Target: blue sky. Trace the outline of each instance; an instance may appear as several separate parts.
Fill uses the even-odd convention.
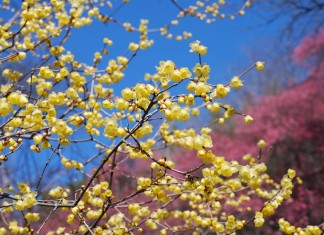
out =
[[[207,24],[194,18],[188,17],[180,21],[179,25],[172,28],[170,32],[174,34],[181,34],[183,30],[189,31],[193,33],[192,39],[179,41],[171,40],[161,37],[159,33],[152,33],[148,36],[155,40],[153,47],[141,52],[138,55],[125,71],[126,75],[125,79],[120,84],[120,86],[130,85],[143,80],[144,72],[155,73],[155,67],[160,61],[169,59],[175,61],[178,66],[186,66],[190,68],[194,66],[198,61],[197,56],[189,52],[189,43],[195,40],[199,40],[208,47],[208,54],[203,58],[203,62],[209,63],[212,68],[211,78],[215,81],[224,82],[233,76],[243,71],[253,63],[245,52],[262,51],[266,48],[270,48],[275,45],[269,45],[269,39],[280,25],[280,21],[272,25],[260,26],[263,22],[260,12],[256,12],[253,8],[247,9],[244,17],[237,16],[235,20],[226,19],[217,21],[211,24]],[[94,51],[99,51],[102,46],[102,38],[105,37],[111,38],[114,42],[114,46],[110,48],[110,53],[108,59],[114,58],[119,55],[123,54],[131,40],[138,41],[138,33],[127,33],[121,27],[111,23],[106,25],[96,22],[88,28],[88,26],[78,29],[72,31],[72,36],[66,44],[67,49],[70,49],[76,56],[79,61],[91,63]],[[138,0],[136,1],[131,1],[114,16],[117,20],[130,22],[136,27],[139,23],[140,19],[150,19],[149,27],[155,28],[159,28],[174,19],[178,11],[170,1],[162,0]],[[229,6],[227,10],[237,9],[237,8]],[[257,58],[266,61],[267,58]],[[103,66],[107,65],[103,62]]]

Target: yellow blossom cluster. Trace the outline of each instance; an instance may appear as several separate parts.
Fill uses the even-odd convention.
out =
[[[83,164],[74,160],[68,160],[68,159],[63,157],[61,160],[62,165],[66,167],[64,168],[71,169],[69,168],[74,168],[78,170],[81,170],[84,166]]]
[[[247,0],[237,9],[233,11],[233,10],[227,13],[225,9],[228,2],[224,0],[214,1],[201,1],[199,0],[192,3],[188,0],[188,6],[181,6],[186,4],[181,4],[174,2],[174,4],[177,8],[181,10],[175,19],[171,20],[169,24],[164,27],[160,28],[160,32],[162,36],[164,36],[169,39],[174,39],[178,41],[181,40],[191,38],[192,36],[191,32],[184,31],[180,34],[174,35],[170,32],[170,28],[176,27],[176,26],[180,25],[181,20],[187,16],[194,17],[209,24],[214,22],[218,19],[224,19],[228,18],[229,19],[234,20],[236,16],[241,16],[245,15],[246,9],[250,8],[251,4],[252,4],[253,0]],[[129,24],[127,24],[129,31],[133,30],[132,29]]]
[[[200,44],[200,41],[197,40],[191,43],[190,44],[190,48],[191,48],[190,52],[194,52],[200,55],[206,55],[207,51],[207,47]]]
[[[167,88],[169,84],[169,82],[180,82],[186,78],[190,77],[191,73],[188,68],[184,68],[176,69],[175,63],[169,60],[167,61],[161,61],[159,67],[156,67],[157,73],[157,74],[153,76],[153,80],[161,82],[162,88]]]
[[[40,218],[40,217],[39,213],[28,213],[23,217],[29,222],[35,222],[39,220]]]
[[[322,229],[318,226],[312,226],[310,225],[305,228],[297,227],[296,227],[292,225],[287,221],[285,219],[281,218],[278,222],[280,231],[281,231],[285,234],[289,234],[304,235],[319,235],[323,233]]]
[[[19,226],[17,220],[16,222],[15,220],[10,222],[8,227],[11,234],[27,234],[29,230],[28,227],[23,227]],[[3,234],[6,234],[6,232],[5,230]]]
[[[54,188],[50,190],[48,194],[50,194],[48,195],[54,198],[64,198],[68,196],[68,193],[71,191],[68,189],[64,190],[63,188],[59,186],[59,187]]]
[[[107,181],[103,181],[98,184],[94,185],[91,190],[87,190],[84,195],[82,199],[83,200],[79,202],[77,206],[72,208],[71,210],[72,214],[67,215],[67,223],[72,225],[75,221],[75,217],[79,214],[78,213],[84,214],[87,218],[92,220],[96,219],[101,216],[102,212],[102,209],[104,205],[105,201],[112,197],[113,193],[112,192],[109,188],[109,184]],[[90,209],[88,206],[88,210],[84,210],[88,204],[92,206],[100,209]],[[81,228],[78,229],[82,229],[82,226]]]
[[[21,193],[22,193],[21,198],[18,198],[20,199],[14,201],[14,206],[16,210],[23,211],[32,207],[38,204],[38,202],[36,198],[36,194],[35,192],[31,192],[30,188],[24,183],[20,183],[18,186]]]

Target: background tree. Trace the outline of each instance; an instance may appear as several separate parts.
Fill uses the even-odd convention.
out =
[[[270,44],[269,48],[276,48],[276,54],[267,51],[268,58],[267,71],[263,75],[268,79],[262,84],[255,82],[253,90],[249,91],[259,95],[255,98],[249,95],[243,102],[247,108],[246,112],[253,116],[255,124],[250,128],[239,127],[240,123],[234,123],[229,127],[218,129],[214,139],[219,141],[214,145],[224,154],[225,152],[237,159],[246,152],[257,153],[253,144],[261,132],[271,147],[267,159],[269,170],[274,176],[289,166],[295,165],[304,181],[303,185],[298,187],[297,192],[288,203],[290,213],[283,209],[282,213],[289,215],[290,220],[296,225],[306,224],[310,221],[321,225],[323,218],[320,212],[324,210],[319,206],[323,193],[322,188],[317,186],[323,184],[323,169],[320,164],[315,167],[316,162],[321,162],[323,158],[321,143],[323,139],[321,132],[323,125],[321,118],[323,114],[322,106],[323,100],[323,46],[323,31],[320,27],[321,21],[322,4],[316,1],[294,2],[287,1],[275,4],[276,1],[270,1],[271,8],[277,15],[271,19],[282,20],[295,19],[284,25],[281,32],[284,37],[279,37],[281,42],[274,37],[275,44]],[[300,27],[299,21],[307,22],[307,28]],[[292,47],[288,50],[284,48],[286,43],[290,43]],[[236,144],[242,147],[239,149],[230,147]],[[251,109],[251,100],[257,105]],[[301,109],[305,110],[302,115],[298,114]],[[272,234],[278,228],[273,227]],[[308,109],[302,109],[303,104]],[[270,108],[274,112],[267,112]],[[313,2],[308,5],[304,2]],[[275,86],[272,81],[276,81]]]
[[[257,157],[260,153],[255,144],[261,135],[267,142],[268,146],[262,157],[267,164],[270,176],[275,179],[292,166],[299,172],[303,183],[297,187],[296,192],[284,205],[262,230],[265,234],[274,234],[278,232],[277,218],[285,216],[296,226],[304,226],[309,223],[322,224],[323,218],[322,212],[324,208],[320,202],[323,197],[323,190],[321,186],[324,179],[322,162],[324,157],[323,150],[323,143],[324,139],[323,132],[324,124],[322,118],[324,113],[323,106],[323,59],[323,32],[321,29],[318,34],[304,38],[294,51],[293,56],[296,66],[303,66],[308,70],[307,77],[302,79],[301,83],[278,91],[273,95],[264,95],[253,101],[245,111],[253,117],[253,125],[245,126],[240,118],[233,120],[222,126],[216,126],[212,134],[214,145],[214,151],[221,155],[225,155],[230,159],[240,161],[247,152]],[[188,167],[196,164],[193,162],[188,162],[184,160],[180,164]],[[254,234],[259,232],[251,229],[245,230],[243,234]],[[250,206],[258,207],[260,203],[256,198]],[[212,115],[216,123],[222,115]],[[236,149],[232,146],[241,146]],[[304,111],[301,116],[300,110]]]
[[[277,20],[281,20],[285,22],[285,24],[282,24],[281,33],[281,39],[286,38],[296,38],[300,40],[302,38],[306,35],[318,32],[321,28],[324,22],[321,16],[324,11],[324,2],[321,0],[313,0],[287,1],[272,0],[268,1],[260,1],[256,6],[260,9],[266,9],[271,12],[268,16],[262,15],[266,21],[266,24],[270,24]]]

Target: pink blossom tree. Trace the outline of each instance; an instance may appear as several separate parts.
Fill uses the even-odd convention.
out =
[[[252,126],[241,125],[242,121],[237,119],[233,125],[236,126],[230,134],[214,134],[215,149],[221,154],[226,154],[232,158],[239,160],[244,154],[249,153],[253,155],[258,155],[259,151],[255,144],[261,136],[265,139],[268,145],[268,149],[262,153],[261,161],[266,161],[270,171],[270,175],[274,177],[278,176],[289,167],[296,169],[304,184],[298,186],[296,194],[288,201],[279,216],[285,215],[292,223],[299,226],[311,223],[320,225],[323,221],[323,214],[324,208],[321,201],[324,196],[323,184],[324,178],[324,168],[322,163],[324,159],[324,121],[323,117],[324,113],[324,94],[323,90],[324,86],[324,30],[322,29],[317,34],[306,37],[301,42],[295,49],[293,54],[293,58],[297,66],[303,66],[307,69],[308,75],[302,83],[286,89],[274,95],[263,96],[256,105],[245,111],[255,119]],[[241,146],[237,149],[233,146]]]

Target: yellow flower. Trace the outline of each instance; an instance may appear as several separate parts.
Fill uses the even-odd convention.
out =
[[[262,227],[264,223],[263,213],[261,212],[256,212],[254,221],[255,227]]]
[[[295,177],[296,175],[296,171],[292,169],[288,169],[288,175],[290,179],[291,177],[291,179]]]
[[[194,52],[201,55],[206,55],[207,51],[207,47],[200,44],[200,41],[197,40],[191,43],[190,44],[190,52]]]
[[[265,70],[264,69],[265,66],[264,65],[265,63],[261,61],[259,61],[255,63],[256,69],[259,71]]]
[[[138,50],[139,46],[138,44],[131,42],[129,45],[129,50],[134,51]]]
[[[260,140],[259,141],[257,144],[258,147],[261,148],[261,149],[266,147],[266,142],[262,139]]]
[[[230,88],[228,87],[226,87],[222,84],[218,84],[212,94],[212,97],[217,98],[223,98],[230,92]]]
[[[244,86],[243,85],[243,84],[239,77],[235,76],[231,79],[230,85],[234,88],[237,88],[238,89]]]
[[[249,124],[253,122],[253,117],[249,115],[246,115],[244,118],[246,124]]]

